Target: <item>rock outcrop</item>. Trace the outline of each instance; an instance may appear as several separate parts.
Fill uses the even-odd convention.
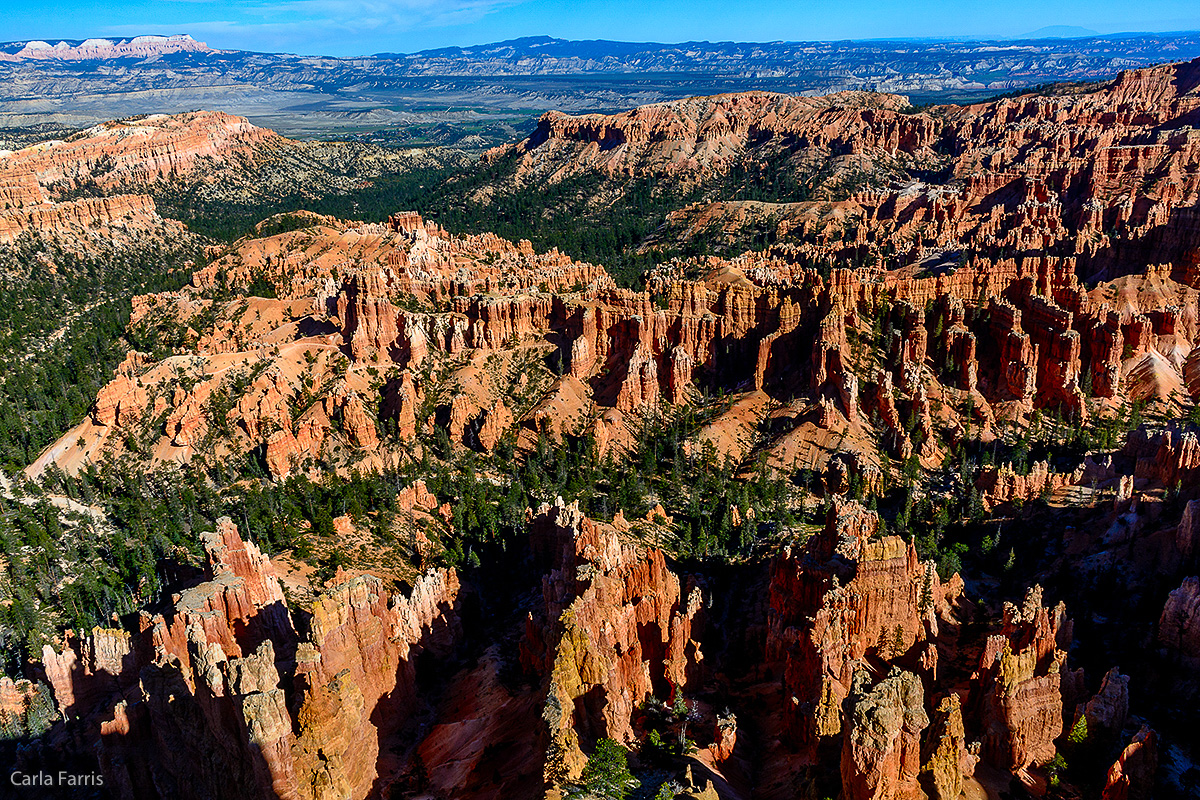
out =
[[[1200,577],[1187,577],[1180,586],[1169,594],[1158,623],[1157,640],[1159,648],[1172,668],[1172,679],[1177,691],[1193,696],[1200,690],[1200,681],[1197,677],[1200,666]]]
[[[186,34],[168,36],[146,35],[133,37],[126,40],[115,40],[91,38],[74,45],[61,41],[54,44],[38,40],[28,42],[19,50],[14,53],[0,53],[0,61],[83,61],[125,58],[137,58],[148,59],[176,53],[204,52],[216,52]]]
[[[941,700],[932,713],[929,731],[926,737],[922,756],[921,783],[927,794],[933,800],[955,800],[960,797],[964,786],[964,779],[973,775],[978,758],[968,747],[962,714],[961,702],[957,694],[951,694]]]
[[[1072,628],[1063,603],[1051,610],[1042,606],[1042,588],[1032,587],[1020,607],[1006,602],[1001,631],[988,637],[980,663],[979,679],[982,691],[983,758],[993,764],[1013,770],[1047,762],[1057,753],[1054,742],[1063,732],[1064,720],[1063,682],[1068,679],[1072,688],[1075,678],[1066,672],[1066,650],[1071,642]]]
[[[899,96],[846,92],[820,98],[796,97],[765,92],[747,92],[661,103],[610,116],[596,114],[573,116],[549,111],[539,121],[537,129],[524,142],[491,151],[484,158],[495,160],[512,153],[521,155],[520,173],[541,176],[568,165],[570,170],[595,169],[611,176],[636,177],[667,174],[682,182],[693,183],[728,170],[747,146],[767,132],[780,139],[806,137],[809,147],[825,152],[846,150],[853,154],[874,153],[902,156],[929,149],[934,142],[938,126],[926,116],[901,114],[906,102]]]
[[[878,537],[878,516],[851,502],[833,506],[823,532],[813,537],[803,549],[776,557],[771,569],[769,626],[766,661],[781,665],[785,703],[783,713],[787,731],[797,745],[811,751],[823,737],[836,736],[843,731],[842,703],[851,690],[855,663],[869,656],[888,661],[918,659],[918,652],[939,633],[939,619],[948,616],[950,604],[961,591],[961,583],[953,581],[943,587],[932,565],[921,563],[912,545],[895,536]],[[932,678],[936,659],[926,664]]]
[[[130,352],[79,423],[28,467],[30,477],[56,466],[77,474],[107,456],[135,466],[245,464],[265,482],[372,471],[408,476],[386,490],[398,513],[370,518],[389,535],[402,527],[415,562],[437,557],[460,513],[441,478],[426,485],[396,467],[471,464],[485,480],[564,439],[618,465],[663,418],[690,430],[675,452],[743,479],[760,462],[795,519],[828,502],[824,529],[814,534],[730,493],[711,510],[743,533],[746,549],[716,569],[709,551],[678,563],[648,542],[686,534],[657,499],[599,522],[562,499],[528,511],[529,538],[485,542],[504,568],[431,569],[398,588],[383,576],[340,570],[312,592],[285,594],[272,562],[225,518],[203,537],[204,572],[150,609],[45,648],[27,683],[0,680],[0,725],[28,732],[50,719],[67,747],[96,754],[117,797],[359,798],[396,796],[549,797],[580,777],[597,739],[644,748],[654,712],[699,744],[684,785],[694,797],[743,796],[764,749],[778,796],[814,788],[838,751],[845,798],[959,798],[979,762],[1035,784],[1073,720],[1115,743],[1130,718],[1128,679],[1113,669],[1090,700],[1066,662],[1073,632],[1064,604],[1045,608],[1040,587],[990,621],[986,601],[1025,584],[979,580],[985,603],[963,602],[965,581],[918,555],[943,533],[896,520],[896,536],[851,495],[885,489],[896,474],[941,477],[911,486],[905,516],[960,491],[971,500],[970,523],[1000,507],[1034,520],[1038,497],[1056,504],[1089,486],[1085,525],[1049,537],[1047,586],[1084,560],[1127,578],[1153,548],[1157,573],[1176,581],[1200,559],[1200,439],[1186,422],[1149,422],[1075,466],[1056,446],[1031,464],[1022,431],[1131,418],[1130,400],[1177,412],[1200,395],[1200,242],[1195,210],[1200,199],[1200,62],[1126,73],[1106,87],[917,112],[900,97],[859,93],[805,99],[761,92],[684,100],[613,115],[546,115],[528,141],[486,156],[517,167],[488,192],[592,174],[614,194],[635,181],[703,191],[767,168],[804,189],[805,202],[702,202],[672,212],[645,250],[716,227],[770,223],[771,246],[739,256],[676,258],[647,272],[642,291],[619,287],[603,267],[490,234],[456,235],[410,211],[370,224],[304,212],[263,221],[251,235],[211,252],[185,289],[134,298],[129,339],[151,352]],[[61,237],[86,250],[187,236],[144,195],[166,180],[215,181],[300,146],[225,114],[129,119],[0,157],[0,244]],[[1156,632],[1154,675],[1180,697],[1195,698],[1200,667],[1200,583],[1189,577],[1166,601]],[[1141,797],[1151,784],[1156,742],[1141,731],[1110,771],[1105,798]],[[367,528],[360,515],[333,509],[333,538],[348,541]]]
[[[423,652],[447,657],[462,634],[455,610],[459,586],[455,572],[446,570],[428,573],[417,582],[408,598],[389,595],[378,578],[365,575],[338,583],[311,606],[308,633],[297,645],[295,684],[301,699],[296,718],[298,729],[293,749],[300,798],[336,796],[365,797],[379,784],[381,744],[404,725],[416,702],[416,656]]]
[[[1101,800],[1146,800],[1153,795],[1158,759],[1156,734],[1148,727],[1142,726],[1108,772],[1106,782],[1101,795]]]
[[[545,676],[548,684],[543,720],[547,730],[546,780],[554,784],[577,778],[587,760],[580,748],[580,732],[592,738],[606,737],[631,744],[635,739],[631,725],[636,708],[648,699],[674,700],[698,681],[702,658],[697,642],[702,622],[703,593],[699,586],[686,587],[667,566],[662,550],[644,551],[620,540],[615,531],[582,516],[576,504],[565,504],[544,505],[533,519],[531,535],[536,560],[549,570],[542,583],[547,615],[541,625],[531,618],[526,631],[525,664]]]
[[[1076,725],[1082,717],[1085,721],[1089,737],[1097,737],[1102,740],[1113,737],[1121,731],[1125,724],[1129,714],[1129,677],[1123,675],[1115,668],[1105,675],[1098,693],[1076,711]]]
[[[379,782],[380,745],[407,725],[416,702],[416,655],[425,651],[446,657],[461,636],[457,613],[458,580],[453,570],[435,570],[419,578],[408,597],[389,593],[378,578],[367,576],[339,581],[297,618],[288,606],[271,563],[254,545],[243,541],[229,519],[222,519],[214,532],[202,537],[208,561],[204,581],[172,597],[169,611],[152,617],[143,611],[136,632],[96,629],[84,639],[68,639],[61,653],[47,646],[40,668],[62,713],[84,721],[87,735],[94,737],[107,782],[118,797],[274,797],[300,800],[339,796],[365,798]],[[299,633],[293,619],[305,620]]]
[[[847,701],[846,735],[841,757],[843,796],[851,800],[904,800],[923,796],[919,783],[921,733],[930,723],[925,711],[923,687],[916,674],[895,670],[872,688],[865,672],[856,673],[852,691]]]

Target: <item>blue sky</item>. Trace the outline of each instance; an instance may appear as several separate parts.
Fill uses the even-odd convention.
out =
[[[0,26],[0,40],[131,36],[141,33],[189,33],[213,47],[337,55],[359,55],[384,51],[407,52],[434,47],[477,44],[522,36],[545,35],[575,39],[600,38],[639,41],[735,40],[757,41],[940,36],[1013,36],[1051,25],[1080,26],[1101,32],[1200,30],[1200,4],[1195,0],[946,0],[761,0],[751,3],[711,0],[428,0],[76,0],[3,0],[5,11]]]

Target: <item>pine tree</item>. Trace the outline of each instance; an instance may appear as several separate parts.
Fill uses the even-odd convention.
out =
[[[886,660],[890,657],[889,647],[886,626],[881,625],[879,634],[876,645],[876,650],[879,658]]]
[[[639,785],[639,781],[633,776],[628,767],[627,754],[624,748],[612,739],[605,738],[598,741],[595,750],[589,758],[580,777],[580,789],[590,795],[608,800],[623,800],[631,790]]]
[[[927,563],[920,598],[920,609],[921,613],[926,613],[933,603],[933,593],[932,589],[933,577],[933,569],[932,564]]]

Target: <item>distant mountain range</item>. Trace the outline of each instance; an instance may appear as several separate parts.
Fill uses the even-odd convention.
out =
[[[30,60],[53,61],[84,61],[123,58],[145,59],[177,52],[214,52],[202,42],[198,42],[187,34],[169,36],[147,35],[125,40],[114,40],[98,38],[83,40],[59,40],[53,45],[48,42],[36,40],[0,44],[0,61],[21,61]]]
[[[743,78],[786,78],[810,81],[819,89],[854,88],[886,91],[971,88],[1005,90],[1040,82],[1101,77],[1124,67],[1173,60],[1188,60],[1200,54],[1200,32],[1161,34],[1117,34],[1102,36],[1081,28],[1058,26],[1035,32],[1043,38],[969,41],[925,41],[897,40],[749,43],[724,42],[638,43],[601,40],[574,41],[543,37],[530,37],[469,47],[451,47],[408,54],[380,53],[371,59],[395,64],[405,75],[519,75],[649,73],[661,72],[722,75]]]
[[[1087,38],[1101,36],[1097,31],[1077,26],[1056,25],[1044,27],[1030,33],[1014,38],[1023,39],[1077,38]]]
[[[0,125],[81,124],[133,114],[207,108],[241,114],[289,133],[319,135],[335,130],[367,130],[406,125],[482,125],[525,121],[545,110],[610,111],[684,96],[761,89],[797,94],[817,94],[856,89],[906,94],[916,102],[969,101],[1050,82],[1107,80],[1123,69],[1200,57],[1200,33],[1122,34],[1075,37],[1082,29],[1052,28],[1038,32],[1047,38],[981,41],[872,41],[662,44],[530,37],[483,45],[351,58],[214,50],[184,35],[107,39],[7,43],[0,45]]]

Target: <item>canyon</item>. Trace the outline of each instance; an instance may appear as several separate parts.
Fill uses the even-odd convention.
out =
[[[140,613],[135,631],[100,628],[43,650],[38,678],[71,723],[51,733],[69,747],[71,736],[98,750],[107,785],[117,797],[368,797],[391,791],[469,792],[478,797],[533,796],[579,776],[586,758],[580,748],[601,737],[636,743],[652,696],[690,708],[684,726],[696,745],[688,772],[718,786],[721,797],[751,797],[753,748],[769,749],[768,784],[753,789],[753,797],[791,796],[792,787],[815,780],[814,758],[829,745],[841,750],[841,780],[847,797],[914,797],[927,785],[936,797],[958,797],[946,787],[979,785],[973,776],[979,762],[1018,774],[1051,759],[1066,716],[1086,698],[1082,675],[1064,666],[1071,633],[1062,608],[1046,609],[1035,587],[1020,607],[1005,605],[1002,620],[980,621],[996,632],[970,643],[962,627],[975,613],[957,576],[946,584],[898,536],[879,537],[875,515],[852,502],[834,507],[822,533],[744,576],[770,600],[743,621],[751,638],[765,631],[753,675],[729,670],[729,649],[749,646],[712,627],[708,617],[722,612],[702,576],[689,573],[560,500],[530,513],[529,537],[520,554],[534,589],[524,625],[515,613],[516,644],[479,642],[471,631],[470,590],[453,570],[432,569],[402,592],[369,575],[339,574],[304,608],[289,604],[274,565],[225,518],[202,537],[208,562],[199,581],[175,594],[159,614]],[[966,682],[941,677],[938,664],[948,656],[977,660],[978,668]],[[1126,766],[1121,779],[1143,792],[1147,777]],[[920,733],[931,725],[939,737],[923,747]],[[516,676],[497,683],[507,661]]]
[[[22,767],[95,760],[113,797],[560,797],[584,791],[603,740],[618,743],[641,781],[679,798],[972,798],[990,796],[1183,796],[1200,647],[1200,450],[1194,410],[1200,397],[1200,136],[1200,60],[1125,72],[1107,85],[917,110],[898,95],[845,92],[818,98],[754,92],[680,100],[611,115],[547,113],[527,139],[486,152],[460,201],[486,213],[512,194],[570,185],[598,216],[646,182],[663,202],[685,199],[637,250],[662,256],[629,288],[609,266],[527,240],[449,230],[435,216],[398,208],[376,221],[297,210],[270,216],[230,243],[203,238],[157,203],[164,181],[229,187],[312,155],[306,146],[231,116],[210,112],[117,121],[0,159],[1,233],[11,244],[37,236],[86,251],[94,239],[134,248],[193,236],[206,246],[185,287],[131,297],[125,356],[84,415],[15,477],[14,507],[85,509],[111,524],[123,504],[94,494],[117,469],[130,492],[163,476],[241,513],[206,517],[171,507],[191,538],[147,571],[167,576],[88,630],[60,631],[22,663],[23,680],[0,679],[0,723],[34,743],[15,751]],[[808,194],[771,203],[723,194],[772,169]],[[754,225],[772,234],[767,246],[727,256],[669,250],[693,238],[735,241]],[[305,505],[303,529],[281,546],[247,510],[252,494],[281,519]],[[359,149],[353,158],[399,171],[452,156],[386,157]],[[332,486],[368,486],[375,495],[311,509]],[[585,466],[603,479],[561,492]],[[64,512],[64,539],[83,526]]]

